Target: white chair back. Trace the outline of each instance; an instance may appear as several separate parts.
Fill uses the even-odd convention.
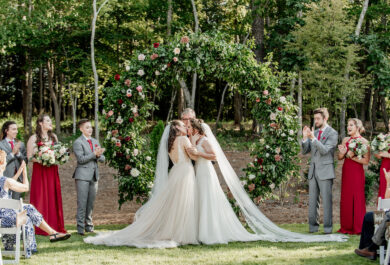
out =
[[[382,199],[380,196],[378,199],[378,205],[377,210],[389,210],[390,208],[390,199]]]

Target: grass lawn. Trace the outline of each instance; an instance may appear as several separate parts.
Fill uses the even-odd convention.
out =
[[[348,242],[340,243],[272,243],[268,242],[232,243],[226,245],[204,246],[185,246],[174,249],[139,249],[127,247],[111,247],[90,245],[83,242],[82,237],[78,236],[74,226],[67,226],[68,231],[72,233],[72,238],[66,242],[50,243],[47,238],[38,236],[38,252],[29,260],[21,259],[21,264],[81,264],[172,264],[176,265],[183,264],[330,264],[334,265],[341,264],[377,264],[353,254],[354,249],[358,246],[359,236],[351,236]],[[286,224],[281,227],[297,232],[307,232],[307,224]],[[98,231],[120,229],[126,225],[107,225],[95,227]]]

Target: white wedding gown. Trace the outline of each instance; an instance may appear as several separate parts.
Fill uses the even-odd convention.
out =
[[[212,162],[204,158],[199,157],[196,162],[195,167],[197,186],[198,190],[199,212],[199,234],[198,238],[200,242],[207,245],[216,244],[227,244],[228,242],[239,241],[252,241],[261,240],[261,237],[255,234],[249,233],[243,226],[234,212],[221,187],[215,170]],[[202,137],[196,146],[198,151],[205,152],[201,144],[208,138]]]
[[[135,221],[130,225],[122,230],[111,232],[101,233],[94,237],[88,237],[83,240],[87,243],[91,243],[96,245],[119,246],[134,246],[140,248],[167,248],[176,247],[180,245],[194,244],[198,244],[198,228],[196,188],[194,168],[185,150],[185,146],[192,145],[186,136],[178,136],[174,142],[172,151],[169,155],[174,165],[170,171],[168,177],[166,184],[158,193],[154,193],[148,202],[137,212]]]

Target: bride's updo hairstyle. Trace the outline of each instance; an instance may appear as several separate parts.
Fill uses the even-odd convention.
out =
[[[202,126],[203,120],[199,119],[190,119],[190,121],[192,128],[197,130],[200,135],[204,135],[205,134],[203,129]]]
[[[170,128],[168,140],[168,152],[171,152],[173,145],[174,142],[177,136],[180,136],[180,132],[178,128],[177,130],[177,126],[180,126],[181,121],[177,120],[174,120],[170,122]]]

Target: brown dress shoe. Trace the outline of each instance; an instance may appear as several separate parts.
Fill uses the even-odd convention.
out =
[[[355,253],[360,256],[363,257],[367,258],[371,260],[376,260],[376,252],[373,252],[368,249],[369,248],[366,248],[362,249],[355,249]]]

